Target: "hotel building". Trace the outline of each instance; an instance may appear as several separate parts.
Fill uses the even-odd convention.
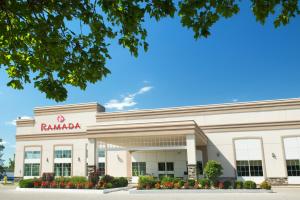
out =
[[[57,176],[85,176],[96,168],[100,171],[101,175],[107,174],[118,177],[122,176],[130,178],[132,182],[136,182],[139,175],[149,174],[158,177],[167,175],[175,177],[190,178],[203,177],[203,167],[208,160],[218,160],[224,168],[222,178],[231,179],[252,180],[259,183],[266,179],[277,184],[300,184],[300,99],[285,99],[280,100],[249,102],[153,109],[119,112],[106,112],[104,107],[96,103],[89,103],[54,106],[38,107],[34,109],[34,115],[32,119],[18,119],[16,123],[16,146],[15,177],[26,178],[41,176],[45,172],[53,172]]]

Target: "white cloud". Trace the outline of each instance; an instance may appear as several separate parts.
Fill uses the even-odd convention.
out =
[[[139,95],[143,94],[150,91],[153,87],[151,86],[145,86],[141,88],[137,91],[137,92],[123,96],[121,100],[113,99],[106,103],[104,106],[109,109],[124,110],[125,108],[134,106],[138,103],[135,101],[135,97]]]
[[[9,121],[6,121],[5,124],[8,125],[16,126],[16,119],[13,120]],[[20,119],[33,119],[31,117],[27,116],[21,116]]]
[[[134,97],[133,97],[130,95],[125,97],[121,100],[113,99],[109,101],[109,102],[105,104],[105,107],[109,109],[113,109],[122,110],[127,107],[131,107],[137,104],[134,100]]]
[[[154,87],[151,86],[144,86],[146,87],[142,87],[136,94],[136,95],[145,93],[149,91]]]

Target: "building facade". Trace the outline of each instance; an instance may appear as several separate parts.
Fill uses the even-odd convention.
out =
[[[203,167],[208,160],[218,160],[224,168],[222,178],[231,179],[252,180],[259,183],[266,179],[276,184],[300,184],[300,99],[285,99],[279,100],[224,104],[156,109],[119,112],[105,112],[104,107],[96,103],[77,104],[57,106],[38,107],[34,109],[34,115],[32,119],[17,119],[16,141],[15,177],[26,178],[41,176],[45,172],[54,172],[56,176],[87,176],[89,172],[98,169],[102,175],[106,174],[131,178],[132,182],[136,182],[139,175],[168,176],[187,178],[203,177]]]

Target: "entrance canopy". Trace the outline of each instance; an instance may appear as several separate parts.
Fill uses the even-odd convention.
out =
[[[144,123],[127,124],[105,125],[101,125],[97,126],[89,127],[87,131],[87,135],[90,140],[92,138],[97,140],[98,145],[102,148],[108,150],[144,150],[177,149],[187,149],[187,144],[186,135],[194,135],[196,140],[196,146],[203,146],[207,144],[207,138],[205,135],[195,122],[196,121],[190,121],[178,121],[166,122]]]

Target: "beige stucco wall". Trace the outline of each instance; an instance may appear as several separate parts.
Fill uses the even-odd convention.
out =
[[[128,161],[128,152],[126,151],[107,151],[107,159],[106,157],[107,165],[107,174],[117,177],[127,177],[128,175],[128,166],[129,168]]]
[[[73,175],[80,176],[86,176],[86,149],[87,139],[74,139],[70,140],[58,140],[36,141],[18,141],[16,144],[16,154],[15,177],[22,177],[24,172],[23,166],[24,158],[24,147],[29,146],[42,145],[41,160],[41,172],[53,172],[54,150],[55,146],[68,145],[72,145],[72,169]]]
[[[237,138],[243,139],[241,138],[261,138],[263,142],[263,151],[265,162],[265,173],[266,177],[286,177],[286,169],[285,164],[284,151],[282,141],[282,137],[300,135],[300,129],[291,129],[289,130],[274,130],[252,131],[231,132],[217,133],[213,133],[207,134],[209,139],[208,150],[208,159],[212,159],[217,160],[221,162],[224,168],[224,176],[234,176],[235,174],[234,167],[235,169],[235,161],[233,140]],[[271,157],[273,152],[275,154],[276,158]],[[218,151],[220,153],[219,158],[217,155]]]

